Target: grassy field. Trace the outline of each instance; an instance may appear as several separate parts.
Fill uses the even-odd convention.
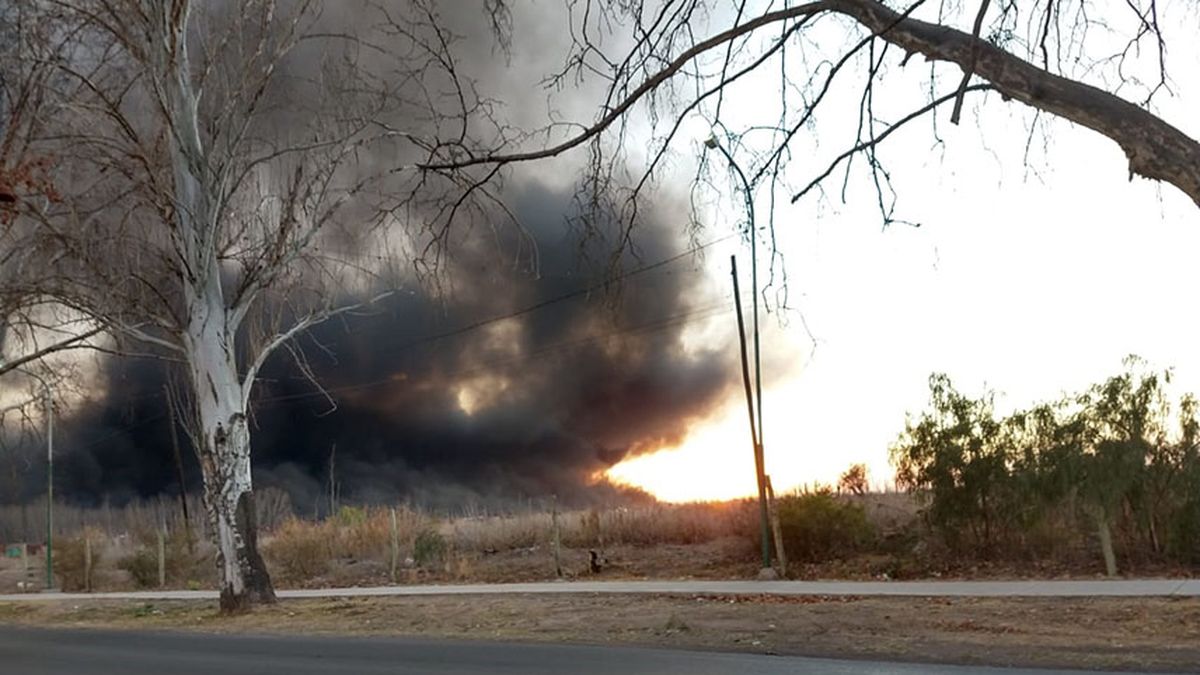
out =
[[[516,513],[445,516],[405,507],[341,507],[330,517],[318,520],[300,518],[278,503],[260,515],[262,552],[278,588],[301,588],[456,582],[509,582],[575,578],[648,579],[713,578],[752,578],[758,573],[757,508],[753,501],[676,505],[665,504],[558,512],[535,507]],[[1094,549],[1080,549],[1058,557],[966,557],[950,554],[922,529],[916,502],[907,494],[819,495],[781,498],[779,510],[790,560],[787,576],[806,579],[1032,578],[1092,578],[1104,570]],[[65,590],[128,590],[159,587],[161,550],[163,587],[208,589],[216,586],[212,547],[199,524],[187,529],[170,504],[157,503],[116,510],[85,510],[64,508],[55,547],[55,585]],[[44,552],[35,546],[27,557],[0,557],[0,591],[11,592],[45,587]],[[1188,575],[1189,570],[1145,564],[1125,567],[1130,575]],[[0,529],[16,530],[17,512],[0,508]],[[18,514],[23,521],[30,521],[29,511]]]
[[[285,517],[261,535],[262,551],[276,583],[283,588],[458,581],[503,582],[601,575],[615,578],[678,577],[737,578],[755,574],[753,533],[756,513],[749,503],[733,502],[717,504],[663,505],[556,513],[545,511],[441,517],[407,508],[342,508],[332,517],[317,521]],[[158,530],[135,522],[129,530],[91,525],[58,537],[55,549],[56,585],[68,590],[122,590],[158,587]],[[184,530],[178,523],[163,536],[162,549],[165,586],[176,588],[206,588],[214,586],[213,551],[202,532]],[[36,546],[31,557],[0,559],[0,588],[12,593],[21,582],[38,589],[44,585],[44,551]],[[88,576],[86,562],[89,554],[92,562]]]

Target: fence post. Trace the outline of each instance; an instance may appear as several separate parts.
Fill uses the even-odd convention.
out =
[[[159,527],[157,534],[157,551],[158,573],[158,584],[159,588],[165,588],[165,546],[164,527]]]
[[[92,592],[92,551],[91,546],[90,537],[85,528],[84,537],[84,586],[85,592]]]
[[[559,579],[563,577],[563,572],[561,562],[561,535],[557,504],[557,495],[552,496],[552,516],[553,538],[553,545],[556,575]]]
[[[396,584],[399,553],[399,536],[396,510],[393,506],[390,510],[390,580],[392,584]]]

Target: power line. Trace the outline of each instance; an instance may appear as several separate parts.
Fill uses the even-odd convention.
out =
[[[419,346],[468,333],[499,322],[529,314],[553,305],[609,288],[613,283],[641,275],[666,266],[737,236],[739,232],[733,232],[689,248],[674,255],[617,275],[610,275],[604,280],[583,288],[546,299],[507,313],[475,321],[451,330],[422,337],[388,351],[406,351]],[[694,310],[646,324],[597,336],[591,336],[569,343],[546,346],[528,355],[530,357],[579,344],[608,339],[627,332],[647,329],[660,330],[709,316],[686,318],[714,310],[710,308]],[[340,393],[378,386],[397,381],[392,377],[372,381],[322,389],[318,391],[267,397],[255,401],[255,405],[261,405],[307,398],[320,398],[329,394]],[[110,433],[85,445],[75,447],[83,450],[98,446],[121,434],[138,429],[166,418],[166,414],[158,414],[138,421]],[[474,372],[496,366],[486,363],[468,372]],[[162,396],[156,393],[147,395],[142,399]],[[721,306],[727,310],[732,304],[725,303]]]
[[[486,372],[502,366],[510,366],[560,351],[566,351],[627,334],[650,333],[715,317],[732,309],[732,300],[718,304],[691,310],[686,312],[606,333],[549,345],[519,356],[480,363],[468,369],[453,372],[452,376],[461,377],[478,372]],[[398,380],[393,376],[335,387],[324,388],[320,391],[278,395],[259,399],[256,404],[264,404],[323,397],[327,394],[344,393],[394,383]]]
[[[618,275],[612,276],[601,282],[547,299],[508,313],[476,321],[445,332],[426,336],[402,345],[398,350],[402,351],[410,348],[466,333],[489,325],[513,318],[519,317],[564,301],[589,295],[593,292],[606,289],[616,282],[660,268],[697,253],[716,244],[737,236],[739,233],[734,232],[696,246],[670,257]]]
[[[728,311],[733,307],[732,300],[691,310],[674,315],[602,334],[544,346],[531,352],[512,358],[495,360],[475,365],[471,368],[455,371],[452,375],[459,378],[505,366],[510,366],[558,352],[586,346],[591,343],[607,340],[626,334],[651,333],[712,318]],[[396,383],[396,378],[390,377],[307,392],[264,397],[253,402],[260,407],[283,402],[326,397],[333,394],[344,393]],[[102,445],[121,434],[133,431],[165,419],[167,415],[160,413],[113,430],[104,436],[83,445],[73,446],[79,450],[85,450]]]

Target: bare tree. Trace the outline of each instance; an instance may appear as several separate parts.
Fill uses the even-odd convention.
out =
[[[55,47],[48,34],[50,28],[44,16],[19,3],[2,3],[0,7],[0,376],[36,367],[46,356],[88,344],[102,330],[90,318],[74,312],[65,312],[41,293],[38,281],[42,271],[21,266],[20,244],[14,236],[15,222],[22,201],[53,199],[57,196],[48,175],[49,161],[31,148],[30,144],[39,132],[44,109],[46,84],[51,72],[50,57]]]
[[[154,356],[177,361],[187,374],[189,423],[204,479],[204,501],[216,547],[223,611],[275,600],[271,581],[257,549],[250,453],[252,389],[260,370],[274,352],[285,349],[311,375],[294,339],[317,322],[379,302],[380,275],[389,271],[387,249],[373,244],[370,257],[357,254],[378,231],[406,246],[441,241],[426,211],[438,186],[379,159],[411,155],[407,126],[438,123],[440,101],[424,87],[449,67],[421,45],[439,44],[435,15],[420,3],[393,12],[384,4],[340,3],[334,8],[312,0],[254,0],[202,3],[185,0],[42,0],[35,4],[57,27],[46,39],[61,41],[44,87],[50,119],[36,136],[33,148],[54,159],[55,198],[25,200],[12,235],[20,246],[19,264],[43,271],[36,290],[65,310],[92,317],[119,340],[148,348]],[[387,28],[371,36],[356,13],[371,13],[370,22]]]
[[[1200,143],[1155,113],[1163,97],[1175,93],[1168,68],[1166,27],[1180,24],[1180,40],[1195,32],[1195,4],[1143,1],[1043,0],[998,3],[904,0],[903,4],[869,0],[761,1],[741,0],[566,0],[570,46],[564,66],[545,80],[550,87],[578,96],[580,83],[597,92],[592,119],[557,119],[522,145],[503,133],[498,144],[486,139],[496,135],[485,121],[475,145],[429,143],[432,152],[422,166],[427,172],[479,179],[510,165],[555,157],[579,148],[587,150],[581,198],[598,208],[614,209],[632,228],[640,194],[662,171],[687,122],[702,120],[714,131],[713,139],[738,159],[752,193],[763,187],[773,206],[788,194],[794,203],[837,179],[844,199],[846,182],[859,175],[873,188],[884,223],[898,222],[890,176],[878,149],[889,138],[919,120],[932,120],[932,134],[939,139],[935,110],[950,107],[953,124],[962,120],[964,99],[988,106],[1015,100],[1032,108],[1031,136],[1042,129],[1041,115],[1058,117],[1115,140],[1127,158],[1130,173],[1174,186],[1200,205]],[[814,169],[812,152],[818,118],[852,122],[853,137]],[[706,161],[700,162],[699,182],[710,180]],[[805,166],[789,167],[796,152],[805,158]],[[923,57],[928,67],[912,65],[913,56]],[[858,103],[847,110],[847,97]]]

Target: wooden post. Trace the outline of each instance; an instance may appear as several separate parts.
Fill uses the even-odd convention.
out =
[[[189,509],[187,501],[185,478],[182,458],[178,436],[177,414],[169,385],[163,384],[163,392],[167,405],[171,429],[171,440],[177,480],[180,504],[183,517],[186,537],[189,553],[194,553],[195,543],[191,532]]]
[[[739,337],[741,365],[749,415],[755,464],[756,482],[758,489],[760,518],[761,560],[762,569],[768,569],[770,565],[770,545],[769,520],[765,485],[763,456],[759,433],[755,418],[755,402],[750,380],[744,324],[735,256],[731,256],[731,271]],[[758,403],[761,409],[761,399]],[[758,420],[761,422],[761,413]]]
[[[48,387],[45,393],[45,411],[47,454],[47,497],[46,520],[46,589],[50,590],[54,589],[53,564],[53,545],[54,525],[53,512],[54,504],[53,479],[54,475],[53,468],[53,404]]]
[[[776,560],[780,577],[786,577],[788,564],[785,547],[784,546],[781,525],[772,484],[769,476],[765,476],[765,483],[768,496],[769,508],[769,512],[775,547]]]
[[[553,539],[553,546],[556,575],[559,579],[563,577],[563,572],[561,562],[561,535],[557,504],[557,495],[552,496],[552,517]]]
[[[84,535],[84,588],[85,592],[92,592],[92,551],[91,546],[90,537],[85,528]]]
[[[157,548],[158,570],[158,584],[159,588],[164,588],[166,580],[165,575],[165,546],[164,527],[159,527],[157,534]]]
[[[390,511],[390,580],[392,584],[396,584],[399,553],[399,536],[396,510],[393,506]]]
[[[333,444],[330,451],[328,463],[329,506],[329,517],[333,517],[338,511],[338,493],[335,470],[336,468],[336,444]]]

